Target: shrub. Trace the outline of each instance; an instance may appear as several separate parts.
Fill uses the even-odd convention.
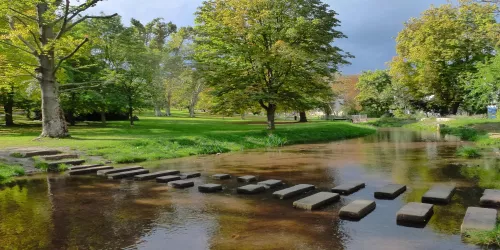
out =
[[[478,149],[474,147],[467,146],[463,146],[459,148],[458,147],[456,154],[459,156],[466,158],[479,158],[481,155]]]

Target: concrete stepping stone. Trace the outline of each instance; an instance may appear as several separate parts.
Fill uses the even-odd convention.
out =
[[[320,192],[315,194],[293,202],[293,206],[296,208],[308,210],[313,210],[337,201],[340,199],[340,195],[336,193],[326,192]]]
[[[406,191],[406,187],[405,185],[395,184],[389,184],[381,188],[374,193],[374,197],[378,199],[394,199]]]
[[[218,184],[206,184],[198,186],[198,188],[199,192],[206,193],[212,193],[223,190],[222,189],[222,185]]]
[[[149,173],[149,170],[145,169],[136,169],[138,170],[133,170],[129,171],[121,172],[107,175],[108,179],[120,179],[124,178],[133,177],[137,175],[145,174]]]
[[[397,219],[397,223],[401,225],[410,224],[424,224],[428,222],[434,213],[433,208],[434,205],[430,204],[413,202],[410,202],[404,206],[398,211],[396,215]]]
[[[313,190],[315,189],[315,185],[305,184],[299,184],[294,186],[284,189],[274,192],[273,195],[275,198],[284,199],[290,198],[295,196],[300,195]]]
[[[202,176],[201,175],[201,173],[199,172],[192,172],[188,173],[184,173],[180,174],[181,179],[188,179],[198,177]]]
[[[423,195],[422,200],[423,203],[440,204],[448,204],[451,200],[452,196],[453,196],[456,189],[457,188],[453,185],[447,186],[435,185],[437,186],[434,186]]]
[[[157,178],[158,177],[171,175],[175,175],[180,173],[180,171],[176,170],[167,170],[163,171],[160,171],[146,174],[142,174],[134,176],[134,180],[142,181],[145,180],[152,180]]]
[[[139,166],[128,166],[130,167],[125,167],[108,170],[103,170],[97,171],[97,175],[103,176],[111,174],[115,174],[116,173],[130,171],[134,170],[143,169],[143,167]]]
[[[332,189],[331,191],[335,193],[338,193],[342,195],[349,195],[365,187],[365,183],[361,182],[350,182],[352,183],[348,183],[337,186],[333,188]]]
[[[58,154],[54,155],[44,156],[41,158],[47,161],[53,161],[67,159],[74,159],[78,158],[78,155],[76,154]]]
[[[461,226],[461,232],[463,233],[471,231],[490,231],[494,230],[496,226],[497,214],[497,209],[484,208],[474,207],[469,207],[467,210]]]
[[[82,159],[77,159],[75,160],[64,160],[51,162],[47,162],[49,168],[53,168],[59,166],[60,164],[71,165],[80,165],[84,163],[86,161]]]
[[[163,177],[158,177],[156,178],[156,182],[161,183],[168,183],[172,181],[182,180],[180,176],[161,176]]]
[[[370,213],[376,208],[376,204],[375,201],[367,200],[356,200],[341,208],[339,212],[339,217],[344,219],[351,220],[359,220],[361,219]]]
[[[58,150],[37,150],[35,151],[21,152],[20,154],[24,157],[42,156],[47,155],[54,155],[59,154],[62,152]]]
[[[240,187],[237,188],[237,193],[242,194],[254,194],[261,193],[266,191],[266,189],[264,186],[255,184],[251,184],[247,185]]]
[[[216,174],[212,175],[212,177],[213,179],[222,180],[230,179],[231,177],[231,175],[227,174]]]
[[[480,205],[484,207],[500,207],[500,190],[492,189],[486,189],[483,194],[483,195],[480,199]]]
[[[168,183],[168,186],[176,188],[186,188],[195,186],[193,181],[185,180],[178,180],[176,181],[172,181]]]
[[[262,185],[266,187],[267,188],[275,188],[283,185],[283,182],[280,180],[270,179],[268,180],[262,181],[257,183],[258,185]]]
[[[113,167],[111,166],[97,166],[99,167],[94,167],[81,169],[73,170],[69,171],[69,174],[72,175],[81,175],[95,173],[99,171],[113,169]]]
[[[102,164],[90,164],[88,165],[83,165],[70,167],[69,170],[76,170],[89,168],[101,166],[105,166]]]
[[[249,175],[244,175],[246,176],[241,176],[237,178],[238,183],[239,182],[243,182],[247,183],[257,181],[257,178],[255,176]]]

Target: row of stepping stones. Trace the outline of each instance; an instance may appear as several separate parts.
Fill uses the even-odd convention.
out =
[[[70,175],[77,175],[95,173],[101,176],[105,176],[110,179],[132,178],[137,181],[150,180],[155,180],[159,183],[166,183],[173,188],[186,188],[194,186],[194,182],[188,179],[201,176],[200,172],[190,173],[182,173],[176,170],[168,170],[149,173],[149,171],[140,166],[133,166],[115,169],[111,166],[93,165],[71,167]],[[417,227],[424,227],[434,213],[433,204],[449,204],[456,190],[456,186],[434,186],[422,196],[422,203],[411,202],[402,207],[396,214],[396,220],[398,225]],[[320,192],[293,202],[293,207],[300,209],[311,210],[317,209],[340,200],[340,195],[346,196],[354,193],[365,187],[365,183],[357,182],[352,182],[334,187],[330,192]],[[475,207],[469,207],[464,218],[461,228],[462,232],[473,230],[492,230],[496,227],[497,209]],[[372,200],[356,200],[339,209],[339,217],[343,219],[359,221],[376,209],[376,202]],[[280,187],[284,184],[281,180],[272,179],[258,182],[256,177],[251,175],[237,177],[238,182],[249,183],[236,189],[237,194],[255,194],[262,193],[269,189]],[[272,196],[279,199],[287,199],[304,194],[316,189],[315,185],[305,184],[299,184],[281,190],[275,191]],[[380,199],[393,200],[406,191],[406,186],[398,184],[388,184],[375,192],[373,197]],[[480,206],[500,207],[500,190],[487,189],[480,201]],[[223,189],[222,185],[210,183],[198,186],[199,191],[205,193],[217,192]],[[217,174],[212,176],[213,179],[222,180],[232,179],[229,174]],[[256,184],[248,184],[256,181]]]
[[[77,159],[80,157],[76,154],[72,153],[65,153],[58,150],[49,149],[47,150],[19,150],[11,155],[13,156],[25,158],[31,158],[37,156],[39,156],[44,162],[48,164],[49,169],[55,168],[62,164],[73,166],[80,165],[86,162],[82,159]]]

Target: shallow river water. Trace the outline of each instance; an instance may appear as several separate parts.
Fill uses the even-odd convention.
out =
[[[0,249],[476,249],[477,247],[461,242],[460,227],[467,206],[477,206],[482,190],[476,180],[466,176],[462,170],[466,164],[486,166],[498,163],[492,155],[478,160],[465,160],[454,157],[456,148],[464,143],[455,138],[443,138],[436,134],[394,129],[389,129],[364,138],[321,144],[296,145],[270,151],[255,151],[142,163],[153,170],[171,169],[202,172],[202,177],[195,180],[195,185],[206,183],[223,183],[225,190],[216,194],[203,194],[192,188],[181,190],[173,189],[153,181],[139,182],[128,180],[114,181],[91,176],[70,177],[65,175],[36,176],[9,186],[0,187]],[[289,186],[303,183],[316,185],[318,191],[325,191],[337,185],[355,180],[364,181],[367,187],[319,211],[311,212],[293,209],[292,202],[302,197],[286,200],[273,200],[270,190],[260,195],[237,195],[234,188],[241,186],[236,180],[214,181],[209,178],[214,173],[227,173],[236,176],[249,174],[258,176],[260,180],[281,179]],[[396,212],[406,203],[419,200],[430,186],[438,183],[455,183],[458,188],[451,204],[435,207],[435,214],[425,228],[396,226]],[[378,208],[359,222],[340,220],[337,215],[340,208],[355,199],[373,199],[373,191],[388,183],[406,184],[409,190],[394,200],[376,200]]]

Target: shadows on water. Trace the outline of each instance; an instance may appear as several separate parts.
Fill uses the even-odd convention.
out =
[[[258,151],[176,159],[141,164],[154,170],[177,169],[183,172],[202,171],[203,177],[195,179],[195,186],[205,183],[221,183],[225,187],[222,192],[214,194],[199,193],[196,188],[177,190],[153,181],[135,182],[130,180],[112,181],[91,176],[73,177],[61,175],[45,176],[0,188],[0,244],[9,248],[30,249],[137,249],[163,249],[167,247],[181,249],[422,249],[472,249],[476,247],[462,243],[458,232],[467,206],[477,206],[482,190],[479,184],[483,175],[464,175],[463,166],[476,165],[498,167],[496,159],[488,158],[469,160],[455,158],[454,151],[463,143],[456,138],[403,130],[381,130],[374,136],[325,144],[297,145],[270,151]],[[310,212],[293,209],[292,202],[309,194],[286,200],[272,199],[272,189],[260,195],[237,195],[235,188],[244,184],[236,183],[236,175],[257,175],[260,180],[279,179],[285,182],[285,187],[303,183],[314,184],[319,191],[327,191],[337,185],[352,181],[366,181],[366,188],[318,211]],[[450,205],[435,207],[435,214],[424,228],[403,227],[396,224],[396,213],[406,202],[419,201],[430,186],[444,183],[457,184],[457,191]],[[394,200],[376,200],[378,208],[358,222],[340,220],[337,215],[340,208],[356,199],[373,199],[374,190],[389,183],[407,184],[408,190]],[[212,180],[208,177],[217,173],[227,173],[234,176],[229,180]]]

